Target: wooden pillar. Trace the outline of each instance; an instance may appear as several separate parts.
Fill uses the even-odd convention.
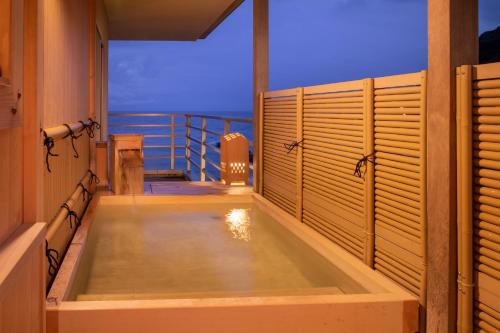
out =
[[[457,263],[456,234],[456,133],[455,104],[456,106],[455,67],[465,64],[475,64],[478,60],[477,0],[428,0],[428,90],[427,94],[428,130],[428,180],[427,184],[428,198],[428,219],[427,250],[429,254],[427,261],[427,332],[455,332],[456,322],[456,267]]]
[[[268,90],[269,66],[269,9],[268,0],[253,0],[253,15],[254,13],[253,23],[254,27],[253,32],[254,73],[253,96],[253,146],[254,152],[253,156],[254,172],[254,177],[253,182],[255,191],[258,191],[259,178],[262,176],[258,174],[260,160],[258,160],[259,152],[259,116],[259,94]]]
[[[23,113],[23,219],[24,223],[33,223],[42,220],[43,214],[43,170],[44,166],[42,137],[40,131],[42,115],[42,108],[39,107],[37,94],[39,85],[41,82],[39,75],[41,71],[37,64],[38,58],[38,54],[43,53],[43,49],[38,41],[38,37],[42,35],[43,31],[38,29],[39,25],[38,20],[39,9],[39,1],[35,0],[24,0],[24,13],[23,72],[23,89],[22,93]],[[43,1],[40,6],[43,6]]]
[[[95,103],[96,105],[96,94],[101,93],[96,91],[95,87],[96,77],[96,7],[96,0],[88,0],[88,72],[89,102],[88,117],[92,119],[96,120]],[[89,165],[91,170],[96,170],[96,138],[89,138],[90,146],[90,157]],[[100,135],[96,136],[100,138]]]

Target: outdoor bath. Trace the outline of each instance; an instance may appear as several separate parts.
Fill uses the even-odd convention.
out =
[[[326,332],[337,331],[412,332],[418,330],[418,302],[416,298],[356,260],[349,254],[258,195],[174,196],[101,196],[91,204],[81,227],[73,240],[49,294],[47,322],[48,332],[154,332],[161,326],[164,331],[223,332],[277,332]]]

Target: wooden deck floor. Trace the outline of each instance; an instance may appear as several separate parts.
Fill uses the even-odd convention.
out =
[[[213,195],[234,194],[238,195],[245,194],[249,194],[253,192],[252,186],[229,186],[214,182],[204,182],[182,181],[161,181],[157,182],[153,181],[145,181],[145,194],[148,195]]]

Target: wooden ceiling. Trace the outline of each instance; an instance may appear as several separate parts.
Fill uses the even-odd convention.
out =
[[[104,0],[109,22],[109,38],[115,40],[158,40],[191,41],[205,38],[229,15],[244,1],[241,0],[117,0]]]

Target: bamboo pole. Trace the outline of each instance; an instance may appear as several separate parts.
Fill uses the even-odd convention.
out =
[[[420,114],[420,155],[419,157],[420,163],[420,227],[422,244],[421,245],[422,255],[424,262],[427,262],[427,175],[427,114],[426,110],[427,106],[427,72],[422,70],[421,74],[420,89],[420,108],[422,111]],[[421,327],[424,327],[425,323],[425,308],[427,300],[427,268],[424,263],[419,287],[420,291],[419,299],[420,303],[423,307],[421,311]]]
[[[365,243],[365,262],[368,266],[373,268],[374,263],[375,239],[374,231],[375,227],[374,212],[374,163],[367,162],[366,169],[366,173],[364,178],[365,186],[364,202],[365,206],[365,230],[366,234]],[[364,151],[364,155],[367,156],[374,153],[374,84],[373,79],[365,79],[363,91],[364,99],[364,140],[365,144]]]
[[[457,163],[459,166],[459,181],[457,185],[459,186],[459,198],[458,221],[459,233],[458,237],[459,245],[459,272],[458,283],[459,311],[458,328],[460,332],[472,332],[473,328],[473,179],[472,158],[473,154],[472,121],[472,66],[463,66],[458,69],[458,80],[457,84],[459,91],[457,95],[457,109],[458,140],[460,144],[458,148],[459,154],[459,159]]]
[[[51,137],[52,139],[56,140],[65,136],[70,133],[67,127],[63,125],[59,125],[61,126],[57,126],[49,128],[43,129],[43,131],[47,137]],[[79,122],[69,124],[68,125],[75,134],[76,134],[80,132],[85,128],[83,124]],[[82,122],[86,125],[85,126],[89,126],[91,123],[90,119]]]
[[[299,144],[297,147],[296,164],[296,218],[300,221],[302,221],[303,199],[302,197],[303,193],[303,145]],[[296,95],[296,106],[297,110],[296,121],[296,131],[297,135],[296,142],[302,143],[303,137],[303,88],[297,88]]]
[[[50,243],[52,239],[57,232],[61,225],[66,219],[67,215],[67,211],[65,208],[61,208],[55,218],[51,222],[48,227],[46,239]],[[71,210],[75,204],[82,194],[83,190],[81,186],[77,186],[75,190],[66,202],[65,202]],[[85,175],[80,182],[83,184],[87,184],[87,189],[89,186],[89,181],[90,183],[91,174],[88,170]]]

